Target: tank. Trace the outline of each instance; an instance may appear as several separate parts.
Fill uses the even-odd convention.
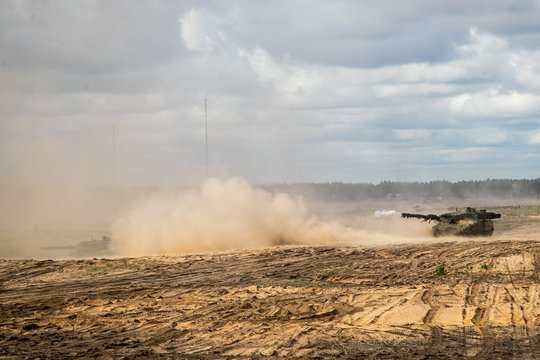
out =
[[[71,255],[75,257],[93,257],[104,256],[109,255],[110,250],[109,248],[111,240],[109,236],[102,236],[100,240],[94,239],[87,241],[82,241],[72,247]]]
[[[84,257],[99,257],[106,256],[110,255],[110,248],[111,238],[107,236],[102,236],[101,239],[94,239],[86,241],[82,241],[77,244],[73,245],[61,246],[51,246],[43,247],[43,249],[48,250],[58,250],[69,251],[71,256],[79,258]]]
[[[486,211],[485,209],[477,210],[468,206],[465,211],[459,211],[447,213],[439,215],[431,214],[425,215],[421,214],[405,213],[400,214],[404,218],[417,218],[430,223],[437,222],[432,228],[434,236],[446,236],[450,235],[459,236],[492,236],[494,229],[493,219],[501,218],[501,214]]]

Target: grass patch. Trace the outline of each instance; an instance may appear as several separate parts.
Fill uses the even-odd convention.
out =
[[[444,265],[440,265],[436,268],[435,273],[435,275],[438,276],[443,276],[447,275],[446,269],[445,269]]]

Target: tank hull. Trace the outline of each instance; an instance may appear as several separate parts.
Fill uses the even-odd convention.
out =
[[[494,229],[493,221],[489,220],[483,220],[481,221],[473,221],[475,222],[467,221],[459,222],[456,224],[445,222],[441,222],[432,227],[433,234],[437,237],[442,236],[492,236]]]

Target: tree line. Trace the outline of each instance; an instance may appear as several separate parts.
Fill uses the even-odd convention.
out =
[[[345,183],[339,182],[321,183],[284,184],[265,186],[268,190],[276,190],[303,196],[309,199],[325,201],[349,201],[390,199],[419,200],[435,200],[445,198],[503,197],[507,198],[540,198],[540,178],[536,179],[490,179],[452,182],[443,180],[424,182],[406,182],[384,181],[377,184],[367,183]]]

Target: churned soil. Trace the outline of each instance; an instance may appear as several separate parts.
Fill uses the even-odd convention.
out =
[[[184,256],[46,261],[0,259],[0,358],[185,358],[189,359],[224,358],[465,358],[540,358],[540,241],[528,240],[469,240],[374,247],[329,246],[277,247],[268,249]]]

